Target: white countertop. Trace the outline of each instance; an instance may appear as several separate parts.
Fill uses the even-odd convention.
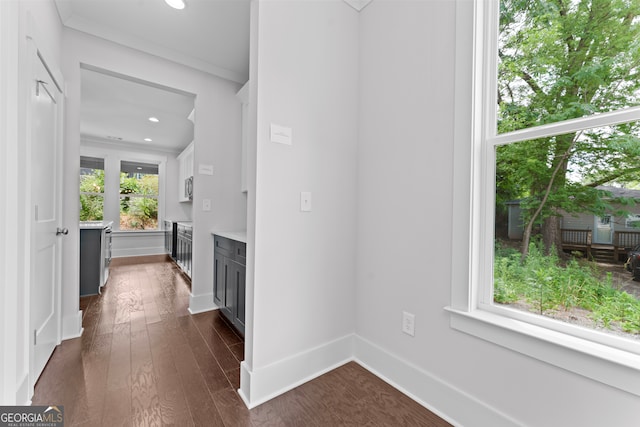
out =
[[[80,221],[79,224],[79,228],[82,229],[103,229],[109,227],[111,227],[113,223],[112,221]]]
[[[244,243],[246,243],[247,239],[247,235],[246,230],[241,230],[237,231],[212,231],[211,233],[212,235],[216,235]]]

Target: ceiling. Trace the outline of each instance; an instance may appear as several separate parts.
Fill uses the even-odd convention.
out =
[[[180,151],[193,140],[193,124],[188,118],[194,107],[194,97],[174,90],[126,78],[99,70],[83,68],[81,72],[81,97],[80,132],[84,140],[112,144],[123,148],[127,146],[139,148],[143,147],[163,151]],[[149,121],[150,117],[156,117],[157,122]]]
[[[250,0],[186,0],[187,7],[180,11],[171,8],[162,0],[54,0],[62,22],[67,27],[127,46],[239,83],[247,82],[249,69],[249,34]],[[175,91],[99,70],[82,69],[82,95],[81,132],[84,138],[95,139],[113,143],[150,147],[161,150],[176,151],[186,146],[193,139],[193,128],[187,118],[193,107],[193,96]],[[152,123],[147,120],[152,115],[162,120],[158,123]],[[153,142],[145,142],[143,138],[151,138]]]

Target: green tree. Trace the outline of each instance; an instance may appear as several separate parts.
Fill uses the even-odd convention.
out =
[[[81,206],[80,213],[80,221],[86,221],[103,220],[104,184],[104,170],[94,169],[91,174],[85,174],[80,176],[80,202]]]
[[[158,175],[152,174],[139,174],[131,175],[123,172],[120,177],[120,192],[121,196],[120,203],[120,230],[145,229],[157,229],[158,205]]]
[[[639,104],[640,70],[640,0],[502,0],[501,5],[498,63],[498,132],[503,133],[619,109]],[[599,185],[640,180],[640,144],[638,123],[618,125],[498,147],[496,169],[497,203],[521,197],[525,224],[522,252],[526,256],[533,227],[539,224],[547,252],[553,247],[561,248],[560,211],[571,213],[586,212],[601,214],[608,208],[607,194],[597,189]]]

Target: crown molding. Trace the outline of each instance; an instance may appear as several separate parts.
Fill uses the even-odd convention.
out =
[[[347,4],[359,12],[367,6],[372,0],[344,0]]]

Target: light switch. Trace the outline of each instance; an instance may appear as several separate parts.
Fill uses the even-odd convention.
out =
[[[271,142],[279,143],[287,145],[292,145],[292,129],[288,127],[277,125],[272,123],[270,126],[270,138]]]
[[[202,207],[203,211],[210,211],[211,209],[211,200],[209,199],[203,199],[203,202]]]
[[[213,165],[207,164],[199,164],[199,168],[198,170],[200,175],[213,175]]]
[[[310,212],[311,210],[311,192],[301,192],[301,196],[300,203],[301,201],[301,206],[300,208],[302,212]]]

